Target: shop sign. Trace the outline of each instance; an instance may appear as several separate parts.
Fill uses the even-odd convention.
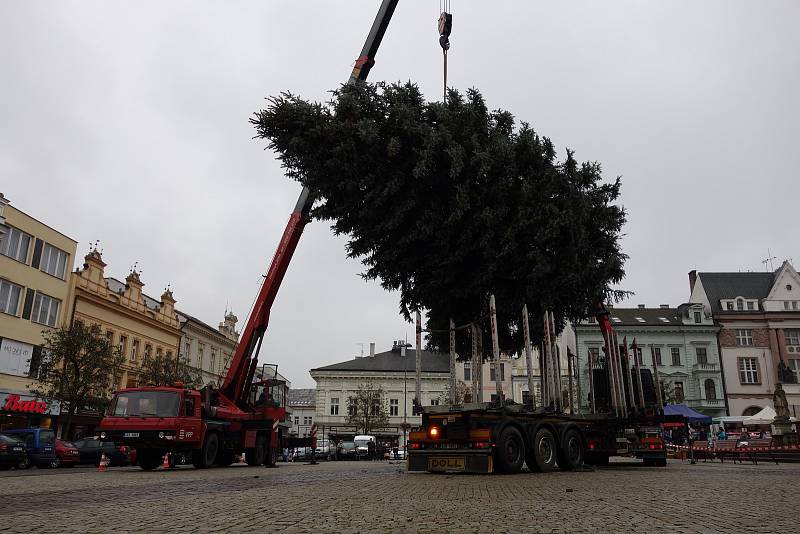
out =
[[[45,401],[40,401],[35,399],[27,400],[22,399],[20,395],[16,394],[8,394],[4,402],[0,408],[4,411],[19,413],[38,414],[44,414],[48,413],[49,404]]]

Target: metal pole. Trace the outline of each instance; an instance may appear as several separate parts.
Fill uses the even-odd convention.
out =
[[[622,378],[622,360],[619,348],[618,334],[615,331],[614,336],[614,349],[617,356],[616,360],[617,364],[617,375],[620,380],[618,389],[620,397],[620,405],[622,409],[622,415],[623,417],[627,416],[628,410],[624,390],[624,382]]]
[[[655,354],[654,347],[651,343],[650,347],[652,363],[653,367],[653,375],[658,409],[661,410],[663,409],[663,401],[661,391],[661,386],[658,371],[658,366]]]
[[[532,403],[531,408],[535,409],[536,406],[534,390],[534,384],[532,358],[532,352],[529,327],[529,319],[527,305],[524,305],[522,311],[522,319],[523,337],[524,341],[527,372],[527,379],[529,395]]]
[[[416,311],[416,338],[415,381],[415,397],[418,408],[421,408],[422,404],[421,395],[421,342],[422,336],[421,315],[421,311]]]
[[[630,402],[631,406],[634,410],[638,410],[636,399],[633,388],[633,380],[631,376],[631,366],[627,343],[627,339],[626,335],[623,339],[623,343],[625,358],[625,377],[627,380],[627,385],[628,393],[630,397]]]
[[[490,307],[490,324],[492,341],[493,359],[495,367],[495,379],[496,393],[498,402],[502,404],[504,399],[502,384],[502,380],[500,356],[497,323],[495,297],[493,293],[490,297],[489,309]]]
[[[455,325],[454,320],[450,317],[449,324],[450,363],[450,405],[453,406],[457,404],[456,379],[455,363],[456,361],[455,332]]]
[[[477,339],[478,335],[476,325],[472,324],[470,327],[471,340],[472,362],[471,366],[472,368],[472,403],[478,403],[478,376],[479,364]]]
[[[478,378],[478,402],[482,403],[484,402],[483,393],[483,386],[484,382],[483,378],[483,351],[482,342],[483,338],[482,333],[482,329],[479,324],[476,328],[477,338],[478,369],[477,380]]]
[[[596,413],[596,403],[595,394],[594,377],[594,373],[595,363],[593,354],[591,350],[589,350],[588,355],[589,379],[589,386],[591,401],[591,413],[594,414]]]
[[[543,399],[543,405],[549,407],[551,402],[550,381],[549,345],[549,333],[547,316],[547,312],[545,310],[543,320],[542,360],[543,367],[542,369]]]
[[[557,337],[553,312],[551,310],[550,313],[551,337],[553,346],[554,362],[554,371],[556,386],[555,391],[557,399],[557,404],[559,411],[564,412],[562,389],[562,374],[560,349]]]
[[[608,335],[606,361],[606,368],[609,381],[609,397],[611,404],[616,416],[619,418],[620,414],[619,397],[617,387],[616,362],[616,352],[613,347],[614,343],[614,333],[610,332]]]
[[[539,354],[538,358],[539,362],[539,369],[540,387],[542,407],[547,407],[546,386],[546,382],[544,344],[543,340],[539,348]]]
[[[573,372],[572,361],[571,355],[569,349],[567,349],[567,355],[568,377],[569,400],[570,414],[574,415],[575,412],[574,407],[573,382],[573,378],[572,373]]]
[[[646,408],[643,391],[643,386],[641,378],[640,360],[641,350],[636,344],[636,340],[634,337],[633,344],[633,350],[635,362],[635,367],[639,397],[640,405],[643,412]]]

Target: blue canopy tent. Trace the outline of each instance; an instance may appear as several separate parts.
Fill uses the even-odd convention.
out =
[[[712,422],[712,418],[693,410],[684,404],[678,404],[674,405],[666,405],[664,408],[664,415],[673,415],[685,417],[690,423],[705,425],[710,425]]]

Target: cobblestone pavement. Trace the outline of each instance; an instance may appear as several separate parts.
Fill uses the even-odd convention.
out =
[[[740,465],[670,461],[668,468],[646,468],[633,463],[613,463],[610,467],[591,472],[524,474],[508,476],[406,474],[403,463],[369,462],[335,462],[316,465],[282,464],[276,469],[239,466],[206,470],[188,468],[144,472],[136,468],[112,468],[104,474],[88,468],[14,472],[0,474],[0,532],[122,532],[145,531],[195,532],[221,531],[356,532],[734,532],[798,532],[793,515],[800,497],[800,465]]]

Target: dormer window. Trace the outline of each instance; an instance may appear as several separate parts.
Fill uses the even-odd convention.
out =
[[[733,302],[729,301],[726,304],[726,310],[731,311],[734,309]]]
[[[694,322],[698,324],[702,323],[702,312],[700,311],[695,311],[693,312]]]
[[[747,310],[754,310],[755,305],[754,301],[749,301],[751,300],[747,301]]]
[[[744,300],[740,298],[736,299],[736,310],[739,311],[743,311],[744,309]]]

